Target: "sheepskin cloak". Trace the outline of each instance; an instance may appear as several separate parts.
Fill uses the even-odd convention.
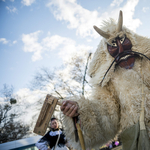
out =
[[[82,96],[75,96],[69,99],[75,101],[79,104],[79,119],[81,124],[81,128],[83,132],[86,148],[93,148],[98,149],[99,147],[115,137],[115,136],[120,130],[124,131],[138,122],[140,116],[142,97],[142,84],[143,84],[145,96],[145,123],[148,134],[150,139],[150,63],[148,59],[139,57],[135,57],[135,61],[133,69],[124,69],[119,66],[114,64],[105,78],[101,87],[99,84],[108,68],[114,59],[108,52],[107,48],[107,44],[110,40],[119,35],[124,34],[131,41],[132,45],[132,50],[138,52],[142,53],[150,58],[150,39],[145,37],[140,36],[134,33],[125,27],[123,29],[119,34],[115,32],[116,24],[112,20],[106,24],[104,29],[112,35],[109,39],[102,39],[97,49],[89,66],[89,75],[93,77],[91,79],[91,83],[93,86],[91,95],[88,99]],[[74,129],[73,125],[72,118],[63,115],[63,121],[67,138],[73,147],[78,150],[82,150],[81,149],[79,142],[75,143]],[[144,78],[142,78],[141,69],[143,74]]]

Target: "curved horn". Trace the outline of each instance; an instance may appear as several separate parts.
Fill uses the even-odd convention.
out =
[[[103,31],[96,26],[93,26],[96,31],[103,37],[107,39],[111,36],[107,33]]]
[[[122,11],[120,10],[118,22],[117,27],[117,32],[123,31],[122,30],[123,18]]]

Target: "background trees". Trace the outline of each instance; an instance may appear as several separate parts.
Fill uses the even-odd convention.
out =
[[[31,83],[32,90],[36,90],[39,89],[46,92],[45,94],[50,94],[56,96],[60,98],[72,96],[76,94],[78,95],[82,94],[83,96],[85,91],[90,87],[91,87],[88,83],[88,77],[86,76],[86,72],[91,55],[91,53],[84,52],[82,56],[78,56],[77,54],[74,55],[66,62],[59,68],[53,70],[53,71],[47,68],[42,68],[35,74],[32,82]]]
[[[20,91],[21,95],[15,94],[14,96],[13,88],[12,86],[4,85],[3,89],[0,91],[2,104],[0,102],[0,143],[2,143],[19,139],[33,135],[33,130],[39,114],[44,101],[47,94],[50,94],[56,97],[60,98],[69,97],[75,95],[82,95],[87,96],[90,92],[91,87],[88,82],[89,78],[86,74],[87,69],[89,60],[92,54],[82,50],[82,53],[74,53],[69,59],[64,61],[61,67],[53,69],[43,67],[36,72],[30,85],[31,91],[28,89],[24,89],[25,95]],[[59,105],[56,110],[54,115],[59,119],[60,118],[59,113]],[[10,102],[11,97],[17,100],[17,103],[13,105]],[[29,117],[28,121],[24,121],[28,117]]]
[[[18,118],[20,117],[23,112],[21,110],[19,113],[19,104],[14,104],[14,105],[10,103],[10,99],[13,98],[18,98],[17,95],[13,95],[13,88],[11,85],[9,88],[9,86],[5,84],[3,88],[0,92],[1,96],[2,99],[3,97],[3,100],[1,100],[0,107],[0,143],[2,143],[19,139],[23,138],[24,136],[28,134],[29,128],[29,126],[28,125],[24,125]]]
[[[88,82],[89,78],[90,77],[86,76],[86,72],[88,67],[88,63],[91,57],[91,53],[84,51],[81,56],[77,53],[71,56],[69,60],[65,61],[63,65],[59,68],[55,68],[52,72],[50,69],[42,67],[38,72],[37,71],[31,83],[32,90],[40,90],[43,96],[43,97],[36,101],[34,109],[34,113],[35,111],[38,112],[34,114],[32,118],[33,123],[33,127],[35,124],[37,119],[44,101],[47,94],[50,94],[54,96],[62,99],[65,97],[69,97],[75,95],[83,95],[88,96],[89,93],[90,95],[89,89],[91,89],[91,87]],[[56,107],[56,110],[54,115],[59,119],[59,107],[60,106]]]

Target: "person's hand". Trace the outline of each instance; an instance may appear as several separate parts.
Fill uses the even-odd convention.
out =
[[[62,111],[64,115],[71,117],[74,117],[79,115],[78,112],[78,106],[77,102],[72,101],[68,100],[64,101],[63,101],[61,108],[61,112]]]

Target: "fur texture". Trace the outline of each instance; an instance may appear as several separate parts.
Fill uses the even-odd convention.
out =
[[[104,23],[104,27],[102,29],[107,32],[111,35],[109,39],[102,39],[97,49],[89,66],[88,72],[91,77],[92,75],[91,82],[93,86],[92,90],[92,94],[87,100],[83,97],[72,97],[70,100],[76,101],[79,105],[79,109],[81,126],[84,136],[86,147],[99,149],[98,148],[102,145],[107,142],[111,139],[117,134],[119,130],[124,130],[129,127],[135,124],[139,119],[141,109],[142,93],[142,84],[144,84],[145,102],[145,120],[146,128],[150,138],[150,62],[145,58],[136,57],[134,67],[131,69],[124,69],[118,66],[113,65],[109,72],[106,76],[101,87],[99,84],[103,77],[105,73],[114,59],[108,52],[107,47],[107,43],[111,44],[112,39],[118,36],[125,34],[127,38],[131,40],[132,46],[132,50],[138,52],[145,54],[148,57],[150,57],[150,39],[145,37],[140,36],[134,33],[125,27],[123,29],[120,33],[116,33],[116,23],[112,19],[109,21]],[[80,144],[75,142],[74,135],[74,131],[72,119],[66,116],[63,116],[63,121],[65,128],[67,138],[72,145],[75,149],[79,150],[81,149]],[[144,76],[142,79],[141,71]]]

